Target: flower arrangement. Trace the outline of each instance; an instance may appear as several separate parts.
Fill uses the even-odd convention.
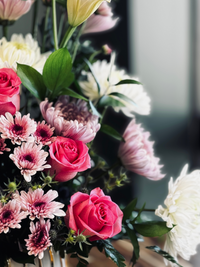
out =
[[[174,183],[172,177],[169,183],[169,193],[165,201],[165,209],[160,204],[154,213],[159,217],[157,221],[142,221],[140,216],[146,207],[136,208],[137,200],[133,199],[126,207],[122,207],[119,198],[119,203],[113,202],[109,194],[112,190],[118,190],[128,182],[128,171],[144,176],[148,179],[155,181],[164,178],[158,158],[154,156],[153,142],[149,140],[150,133],[145,131],[137,122],[136,114],[146,115],[150,114],[150,98],[137,78],[131,77],[115,65],[115,54],[107,44],[96,51],[90,43],[80,41],[81,36],[87,33],[95,33],[113,28],[118,22],[118,18],[113,17],[112,7],[109,0],[42,0],[47,9],[41,47],[33,34],[28,34],[24,37],[20,34],[13,34],[9,42],[7,38],[8,27],[34,6],[37,14],[37,0],[0,0],[0,23],[3,29],[3,36],[0,42],[0,166],[1,173],[0,186],[0,266],[7,266],[10,259],[22,264],[40,262],[47,250],[53,259],[52,248],[63,258],[68,254],[79,261],[77,266],[83,267],[88,265],[87,259],[92,248],[96,247],[120,267],[125,266],[124,258],[112,245],[112,239],[128,238],[133,246],[132,267],[139,258],[139,239],[143,236],[154,237],[166,235],[166,242],[163,250],[157,246],[146,247],[164,257],[166,265],[179,266],[178,255],[187,260],[196,252],[196,248],[200,241],[200,170],[187,174],[187,165]],[[96,149],[95,141],[100,131],[118,141],[117,161],[110,167]],[[130,121],[122,136],[116,129],[104,123],[104,117],[109,107],[112,107],[115,113],[122,112]],[[110,62],[97,60],[99,54],[110,55]],[[52,23],[52,27],[48,28],[48,19]],[[58,8],[62,16],[57,17]],[[105,143],[99,144],[106,150]]]

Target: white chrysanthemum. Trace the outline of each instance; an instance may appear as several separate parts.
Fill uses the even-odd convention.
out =
[[[133,117],[133,112],[135,112],[144,115],[148,115],[150,112],[150,99],[147,94],[144,90],[142,85],[130,84],[125,84],[117,86],[113,86],[122,80],[128,79],[132,79],[137,80],[137,78],[131,77],[125,74],[124,70],[118,70],[115,65],[113,65],[110,77],[109,76],[110,72],[112,63],[108,63],[108,62],[104,60],[102,61],[97,61],[92,65],[93,71],[100,85],[101,90],[99,95],[97,85],[93,76],[91,72],[82,71],[82,74],[87,76],[87,81],[79,81],[80,85],[82,88],[84,93],[90,100],[95,102],[104,95],[107,95],[111,93],[116,92],[123,94],[135,102],[135,105],[127,102],[115,96],[111,96],[114,98],[121,101],[125,106],[123,107],[114,107],[115,111],[122,110],[126,116]],[[110,78],[108,82],[108,77]]]
[[[169,193],[165,201],[166,209],[159,205],[159,206],[155,213],[159,216],[165,221],[167,222],[167,227],[174,227],[167,235],[167,237],[165,245],[164,250],[177,259],[177,255],[179,255],[186,260],[189,260],[191,255],[195,255],[197,246],[200,242],[200,170],[196,170],[189,174],[187,174],[188,165],[185,165],[180,175],[174,183],[171,177],[168,187],[169,187]],[[166,260],[166,264],[170,263],[172,267],[177,265]]]
[[[42,54],[40,53],[40,49],[36,40],[34,40],[31,34],[27,34],[24,38],[21,34],[13,34],[10,41],[9,42],[3,37],[0,41],[0,58],[2,62],[6,62],[6,64],[9,64],[16,71],[17,67],[17,63],[24,64],[31,66],[37,70],[41,73],[44,65],[48,56],[49,56],[51,52],[49,52]]]

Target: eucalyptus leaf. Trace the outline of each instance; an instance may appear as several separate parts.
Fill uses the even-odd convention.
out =
[[[162,236],[170,231],[173,228],[169,228],[166,226],[166,222],[160,221],[148,221],[146,222],[139,223],[137,224],[133,224],[134,227],[138,233],[146,237],[153,237]]]
[[[134,84],[141,85],[141,83],[139,81],[130,79],[124,79],[126,80],[122,80],[116,84],[114,85],[116,86],[126,84]]]
[[[135,231],[130,229],[131,228],[125,227],[126,229],[126,233],[127,233],[134,248],[133,253],[132,261],[133,267],[134,265],[139,258],[140,249],[137,237]]]
[[[150,250],[151,250],[160,255],[169,261],[176,264],[180,267],[184,267],[178,263],[170,254],[165,251],[161,250],[158,246],[147,246],[149,247],[145,247]]]
[[[46,95],[46,87],[44,83],[42,75],[36,70],[30,66],[22,64],[17,63],[17,74],[20,78],[22,82],[22,83],[30,92],[33,95],[37,98],[41,100],[44,100]]]
[[[45,84],[49,90],[53,93],[54,97],[56,97],[64,88],[68,88],[71,83],[73,82],[74,78],[74,74],[71,72],[72,68],[72,62],[71,57],[69,52],[66,48],[62,48],[52,53],[48,58],[44,66],[43,71],[43,79]]]
[[[124,141],[124,140],[121,134],[118,133],[115,129],[110,126],[105,124],[101,124],[101,126],[100,131],[120,141]]]
[[[125,107],[125,104],[124,104],[119,100],[113,98],[113,97],[106,95],[105,95],[101,97],[98,103],[98,106],[101,107],[109,106],[116,107]]]
[[[84,100],[87,102],[88,102],[88,99],[79,94],[75,92],[71,89],[70,88],[67,88],[63,89],[60,93],[60,95],[66,95],[76,98]]]
[[[102,116],[101,115],[97,110],[91,101],[89,99],[89,104],[92,111],[93,115],[95,115],[101,118]]]
[[[124,222],[131,217],[132,212],[133,212],[135,207],[137,203],[137,198],[133,199],[122,211],[123,211],[123,222]]]
[[[112,92],[114,93],[111,93],[108,95],[112,96],[110,95],[115,96],[121,99],[122,99],[127,102],[133,105],[137,105],[136,104],[133,100],[129,98],[125,95],[117,92]]]
[[[94,78],[97,85],[98,91],[99,95],[101,90],[100,88],[100,85],[96,76],[94,73],[93,68],[90,62],[85,58],[84,59],[85,63],[86,63],[90,70]]]

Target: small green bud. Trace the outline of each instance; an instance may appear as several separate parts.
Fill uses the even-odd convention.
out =
[[[105,167],[106,163],[105,161],[99,161],[98,164],[99,169],[101,169]]]
[[[52,181],[52,177],[50,176],[46,176],[48,177],[45,177],[43,181],[44,181],[45,184],[50,184]]]
[[[113,172],[111,171],[108,172],[109,178],[113,179],[115,176]]]
[[[74,235],[76,231],[72,229],[70,229],[69,232],[70,235]]]
[[[14,182],[10,182],[8,185],[8,189],[11,193],[12,192],[16,191],[17,187],[17,184]]]
[[[80,234],[81,235],[76,236],[76,242],[85,242],[86,241],[86,237],[84,235]]]

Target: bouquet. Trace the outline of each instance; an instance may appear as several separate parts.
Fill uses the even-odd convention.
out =
[[[128,175],[134,173],[144,176],[154,182],[164,177],[159,160],[154,154],[153,143],[150,139],[150,135],[137,121],[137,114],[146,115],[150,114],[150,99],[139,80],[130,76],[116,66],[115,52],[106,44],[96,49],[92,46],[92,42],[82,37],[86,33],[95,33],[113,28],[118,22],[112,11],[112,6],[109,0],[43,0],[47,12],[38,30],[37,16],[39,0],[0,0],[0,21],[4,35],[0,42],[0,166],[1,173],[0,186],[0,267],[8,266],[11,259],[19,263],[36,263],[40,265],[46,250],[50,255],[52,267],[56,252],[62,260],[67,254],[78,260],[78,267],[86,267],[91,249],[95,247],[120,267],[126,266],[124,258],[111,244],[114,239],[129,239],[133,246],[131,266],[135,265],[140,255],[140,240],[144,237],[155,237],[166,236],[164,248],[152,245],[145,248],[153,251],[163,257],[166,265],[179,266],[178,255],[188,261],[195,252],[200,240],[200,171],[196,170],[188,174],[186,164],[177,180],[169,180],[169,193],[164,202],[165,206],[159,205],[155,212],[158,217],[156,221],[144,220],[141,216],[146,207],[137,207],[137,198],[124,207],[122,199],[121,188],[130,182]],[[12,24],[30,9],[34,7],[33,32],[24,37],[20,34],[13,34],[10,40],[7,39],[7,31]],[[109,124],[105,124],[105,116],[112,109],[115,114],[122,113],[129,121],[122,135]],[[116,141],[117,151],[114,161],[105,160],[108,148],[104,141],[106,135]],[[110,196],[113,190],[120,196],[116,204]],[[37,41],[38,32],[42,32],[42,40]],[[98,153],[99,145],[105,153]],[[108,58],[99,61],[99,56]],[[103,134],[100,144],[98,137]]]

